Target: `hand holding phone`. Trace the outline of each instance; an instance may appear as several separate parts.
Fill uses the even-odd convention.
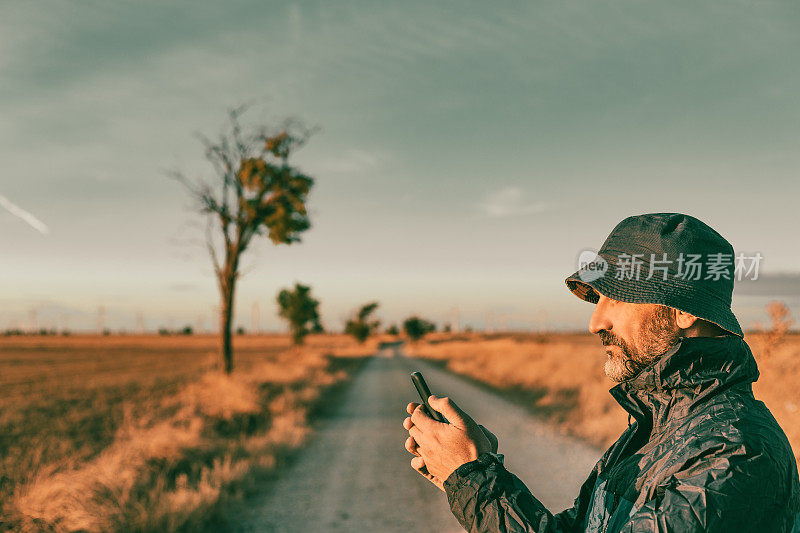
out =
[[[417,371],[411,373],[411,378],[422,400],[422,402],[427,413],[430,417],[439,422],[448,423],[448,422],[442,414],[432,409],[428,402],[428,398],[431,394],[430,390],[421,373]]]

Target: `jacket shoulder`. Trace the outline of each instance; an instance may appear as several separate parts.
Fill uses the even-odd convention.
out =
[[[657,458],[649,478],[634,505],[636,510],[624,531],[637,531],[656,523],[665,524],[665,528],[685,531],[788,530],[800,511],[800,482],[793,453],[784,433],[763,403],[753,400],[749,402],[716,402],[697,412],[673,430],[671,437],[663,440],[655,454]]]
[[[704,405],[677,425],[676,434],[680,441],[679,447],[689,452],[693,450],[699,453],[717,452],[717,455],[757,455],[766,453],[780,463],[796,465],[793,453],[787,437],[777,421],[764,403],[748,395],[729,393],[720,395]]]
[[[775,497],[795,499],[800,497],[800,485],[795,457],[788,439],[778,423],[763,403],[750,396],[723,395],[683,421],[669,440],[662,445],[672,448],[672,452],[665,451],[664,463],[659,477],[661,481],[675,480],[690,483],[701,480],[703,487],[726,491],[744,490],[746,494],[769,494]]]

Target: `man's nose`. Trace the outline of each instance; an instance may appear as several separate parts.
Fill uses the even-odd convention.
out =
[[[601,296],[595,308],[589,323],[589,329],[591,333],[596,334],[602,330],[612,330],[612,325],[607,305],[608,299],[602,296]]]

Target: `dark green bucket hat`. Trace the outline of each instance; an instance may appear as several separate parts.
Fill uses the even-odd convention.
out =
[[[649,213],[626,218],[615,227],[596,254],[581,254],[579,269],[565,280],[568,287],[575,295],[586,301],[597,303],[600,295],[623,302],[661,304],[681,310],[711,322],[736,335],[743,337],[743,332],[731,308],[734,279],[734,250],[730,243],[708,225],[691,216],[677,213]]]

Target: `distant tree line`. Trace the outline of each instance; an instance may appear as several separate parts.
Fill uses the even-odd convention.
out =
[[[313,297],[311,287],[300,283],[295,283],[294,287],[281,289],[276,296],[279,317],[287,321],[294,345],[302,345],[307,335],[314,333],[324,333],[319,311],[320,301]],[[344,327],[344,333],[350,335],[357,341],[362,344],[372,336],[379,333],[381,321],[374,316],[379,306],[378,302],[372,301],[357,308],[347,320]],[[414,315],[402,321],[402,331],[409,340],[416,341],[422,338],[428,333],[436,331],[436,325],[432,322]],[[3,336],[24,336],[33,335],[42,336],[71,335],[71,331],[42,328],[34,331],[25,330],[18,328],[10,328],[3,331]],[[195,333],[194,328],[188,324],[180,328],[174,329],[162,326],[157,329],[158,336],[189,336]],[[391,324],[382,333],[389,335],[399,336],[401,332],[396,324]],[[234,332],[239,335],[247,334],[246,328],[239,326]],[[100,333],[105,336],[111,335],[112,331],[106,328]],[[122,329],[118,334],[127,334]]]

